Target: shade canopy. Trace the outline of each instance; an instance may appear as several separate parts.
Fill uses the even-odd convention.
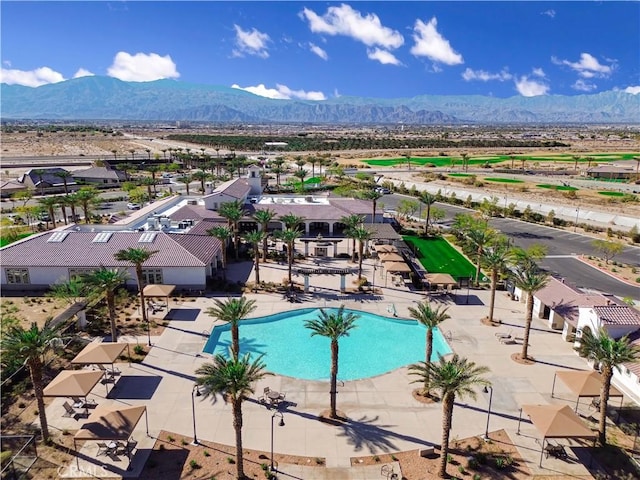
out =
[[[579,397],[596,397],[600,396],[603,382],[601,374],[594,370],[589,371],[557,371],[556,375],[573,393]],[[610,386],[609,397],[622,397],[623,395],[620,391],[613,386]]]
[[[388,272],[411,272],[411,268],[410,266],[403,262],[387,262],[384,266]]]
[[[146,411],[146,406],[127,406],[119,407],[98,407],[89,417],[74,436],[74,440],[126,440],[131,437],[132,433],[142,416]]]
[[[523,405],[522,409],[529,417],[536,428],[542,435],[543,439],[556,438],[595,438],[596,434],[589,428],[584,423],[578,415],[567,405]]]
[[[379,258],[380,258],[382,262],[404,262],[404,259],[400,254],[392,252],[388,252],[386,253],[380,253]]]
[[[127,343],[108,343],[92,343],[88,345],[80,352],[76,356],[71,362],[73,364],[111,364],[115,362],[127,346]]]
[[[149,284],[144,287],[143,292],[144,296],[149,297],[167,297],[171,295],[176,287],[175,285],[153,284]]]
[[[432,273],[426,275],[426,279],[428,283],[435,285],[457,285],[457,281],[450,275],[445,273]]]
[[[392,245],[374,245],[373,247],[378,254],[385,253],[397,253],[398,251],[397,247],[396,247]]]
[[[44,389],[43,394],[46,397],[86,397],[100,380],[103,378],[103,371],[83,370],[64,370],[57,375]]]

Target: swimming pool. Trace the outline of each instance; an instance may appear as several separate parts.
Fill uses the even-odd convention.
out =
[[[240,321],[239,328],[241,354],[248,353],[255,355],[264,354],[263,360],[268,371],[281,375],[308,380],[328,380],[330,376],[330,341],[327,337],[311,336],[312,331],[303,326],[306,320],[318,317],[320,309],[306,308]],[[342,337],[339,341],[339,364],[338,379],[347,381],[372,377],[425,359],[426,337],[426,328],[414,320],[406,320],[384,317],[366,312],[344,309],[359,315],[356,325],[348,337]],[[231,343],[230,324],[214,328],[204,348],[206,353],[228,355]],[[434,329],[433,360],[437,360],[439,354],[444,355],[452,352],[438,329]],[[334,307],[325,311],[337,311]]]

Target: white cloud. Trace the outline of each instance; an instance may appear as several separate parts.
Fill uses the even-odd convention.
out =
[[[448,65],[455,65],[464,63],[463,57],[452,48],[448,40],[443,37],[437,30],[437,20],[434,16],[427,24],[419,19],[415,21],[413,37],[415,43],[410,52],[415,56],[424,56],[435,62],[439,62]]]
[[[588,92],[593,90],[597,88],[595,84],[588,82],[582,79],[578,79],[572,86],[572,88],[579,91]]]
[[[324,60],[328,60],[328,55],[326,51],[313,43],[309,43],[309,48],[311,52],[312,52],[319,57]]]
[[[79,68],[75,74],[74,73],[73,78],[78,78],[90,76],[94,76],[95,74],[83,68]]]
[[[615,63],[611,61],[612,65],[606,65],[600,64],[598,60],[595,57],[588,53],[581,53],[579,62],[571,62],[568,60],[562,60],[555,57],[551,58],[552,62],[558,65],[564,65],[569,67],[578,73],[582,78],[595,78],[593,77],[604,78],[610,76],[613,71]]]
[[[48,67],[41,67],[30,71],[26,71],[15,69],[0,69],[0,83],[3,83],[11,85],[19,85],[31,87],[37,87],[42,85],[61,82],[65,80],[62,74]]]
[[[535,68],[532,70],[532,74],[535,76],[542,78],[544,78],[546,75],[542,68]]]
[[[548,9],[548,10],[541,12],[541,15],[545,15],[551,18],[554,18],[556,14],[555,10],[551,9]]]
[[[161,56],[155,53],[137,53],[133,55],[122,51],[116,54],[112,64],[107,71],[108,75],[123,81],[140,82],[151,81],[169,78],[176,78],[180,77],[180,73],[176,69],[176,65],[169,55]]]
[[[522,75],[519,79],[515,79],[515,85],[517,90],[522,96],[529,97],[535,96],[546,95],[549,90],[549,86],[541,82],[536,80],[532,80],[527,76]]]
[[[263,58],[269,58],[268,44],[271,40],[268,34],[259,31],[255,28],[249,31],[245,31],[239,26],[234,24],[236,35],[235,43],[236,47],[233,51],[234,56],[254,55]]]
[[[322,92],[316,91],[293,90],[286,86],[287,85],[276,84],[276,88],[267,88],[263,83],[256,86],[241,87],[237,84],[233,84],[231,88],[243,90],[254,94],[260,96],[273,99],[293,99],[312,100],[317,101],[322,100],[326,100],[326,96]]]
[[[467,68],[462,74],[462,78],[466,81],[470,81],[477,80],[485,82],[495,80],[503,82],[512,79],[512,75],[508,71],[506,68],[497,73],[493,73],[482,70],[472,70],[471,68]]]
[[[377,46],[386,49],[396,49],[404,43],[404,38],[399,32],[388,27],[383,26],[378,16],[372,13],[364,15],[347,4],[329,7],[324,15],[320,16],[313,11],[306,8],[300,14],[301,18],[306,19],[312,32],[334,36],[340,35],[349,37],[364,44],[369,47]]]
[[[623,90],[624,92],[629,93],[635,95],[640,94],[640,86],[629,86]]]
[[[401,65],[401,63],[393,54],[388,51],[379,48],[367,49],[367,55],[369,59],[377,61],[384,65],[390,64],[391,65]]]

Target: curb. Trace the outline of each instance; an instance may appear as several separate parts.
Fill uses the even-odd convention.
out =
[[[578,255],[574,257],[583,263],[621,282],[630,286],[634,286],[640,288],[640,284],[632,282],[606,270],[602,268],[596,266],[584,259],[584,255]]]

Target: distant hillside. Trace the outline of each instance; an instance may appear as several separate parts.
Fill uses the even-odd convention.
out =
[[[593,95],[524,97],[518,96],[504,99],[480,96],[440,96],[424,95],[411,98],[385,99],[354,97],[342,97],[321,101],[273,100],[229,87],[191,84],[169,80],[149,82],[125,82],[109,77],[93,76],[80,78],[34,88],[4,84],[0,86],[2,119],[11,119],[194,121],[258,123],[263,122],[377,124],[540,123],[637,123],[640,119],[640,95],[609,91]]]

